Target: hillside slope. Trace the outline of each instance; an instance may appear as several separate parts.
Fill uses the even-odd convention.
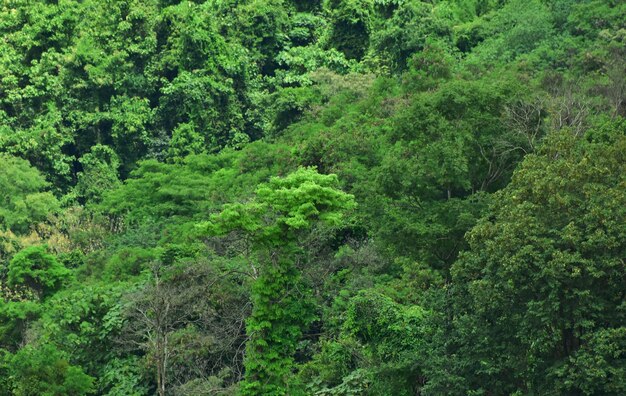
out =
[[[322,0],[223,0],[193,1],[153,0],[10,0],[0,8],[0,395],[535,395],[624,395],[626,384],[626,3],[607,0]]]

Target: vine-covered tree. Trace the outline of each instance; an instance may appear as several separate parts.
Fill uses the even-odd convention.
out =
[[[259,254],[251,259],[252,275],[255,279],[252,285],[252,312],[246,323],[248,338],[245,360],[246,374],[242,387],[242,395],[288,395],[296,346],[303,331],[314,319],[309,293],[303,283],[296,264],[300,250],[298,239],[316,222],[340,226],[343,213],[355,207],[353,197],[337,189],[337,177],[333,175],[322,175],[313,169],[301,168],[283,178],[276,177],[257,188],[254,201],[243,204],[228,204],[204,226],[210,235],[221,235],[236,230],[241,230],[249,236],[252,246]]]

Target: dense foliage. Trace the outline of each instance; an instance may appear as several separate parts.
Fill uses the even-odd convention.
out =
[[[296,395],[626,395],[626,2],[611,0],[195,0],[8,0],[0,8],[0,395]]]

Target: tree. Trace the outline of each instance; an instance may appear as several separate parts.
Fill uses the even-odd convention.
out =
[[[41,309],[41,317],[38,322],[31,325],[30,337],[33,344],[44,340],[67,352],[71,358],[73,364],[79,365],[90,375],[98,378],[103,376],[106,371],[106,366],[119,356],[119,349],[115,343],[123,324],[121,296],[131,286],[120,282],[108,282],[92,283],[80,284],[57,292],[43,303]],[[98,390],[102,391],[102,385],[97,383]],[[35,334],[37,338],[33,340]]]
[[[26,346],[12,356],[5,356],[6,362],[10,376],[10,391],[17,396],[82,396],[92,392],[94,379],[83,372],[82,368],[70,364],[66,353],[58,349],[53,344],[44,344],[37,346]]]
[[[8,266],[7,279],[8,286],[25,286],[36,292],[39,296],[43,298],[47,297],[60,289],[64,281],[70,277],[70,271],[57,261],[55,256],[47,252],[47,245],[29,247],[16,254],[11,260]]]
[[[32,225],[44,220],[59,209],[59,204],[55,197],[49,192],[44,191],[49,185],[41,174],[25,160],[5,154],[0,153],[0,189],[3,195],[0,201],[0,227],[11,230],[17,233],[26,233]]]
[[[139,350],[146,354],[147,364],[156,373],[157,393],[162,396],[168,394],[174,390],[192,386],[189,382],[199,378],[218,377],[225,369],[231,373],[223,382],[224,388],[241,379],[239,366],[242,358],[241,353],[243,323],[248,311],[247,296],[237,285],[239,281],[236,271],[218,271],[217,263],[206,260],[186,259],[169,266],[159,262],[153,266],[152,279],[142,288],[125,296],[125,307],[122,313],[124,324],[119,341],[130,351]]]
[[[454,283],[448,320],[450,332],[445,334],[446,356],[453,356],[444,372],[432,373],[433,384],[448,383],[443,387],[431,386],[431,392],[444,392],[452,382],[442,377],[456,378],[462,392],[495,391],[500,393],[621,394],[626,390],[624,357],[624,296],[626,244],[626,229],[622,221],[626,216],[626,139],[623,120],[596,125],[582,140],[567,130],[552,133],[544,143],[539,153],[526,156],[509,186],[496,195],[491,210],[468,235],[470,251],[462,255],[452,269]]]
[[[284,395],[289,393],[289,376],[292,370],[295,348],[304,327],[312,321],[314,316],[310,308],[306,290],[300,291],[301,275],[297,270],[296,263],[299,251],[298,238],[316,222],[339,226],[344,212],[355,207],[354,197],[337,189],[338,180],[335,175],[322,175],[312,168],[301,168],[283,178],[275,177],[257,188],[255,199],[247,203],[227,204],[220,213],[212,216],[209,222],[203,225],[209,235],[223,235],[235,230],[243,231],[248,237],[256,256],[251,261],[253,281],[252,290],[252,312],[245,325],[249,339],[246,346],[245,366],[246,371],[241,390],[244,395]]]
[[[284,0],[257,0],[235,1],[229,0],[218,6],[218,12],[224,15],[225,22],[223,25],[229,36],[234,36],[238,38],[242,45],[247,51],[247,58],[255,63],[263,75],[271,75],[276,67],[276,54],[287,45],[290,20]]]
[[[431,44],[440,40],[445,43],[451,41],[452,32],[450,22],[438,16],[435,12],[435,8],[428,2],[419,1],[413,2],[401,2],[398,8],[393,12],[393,16],[385,21],[383,26],[372,35],[372,46],[375,55],[383,59],[379,60],[391,70],[397,72],[405,69],[411,56],[424,50],[430,40]]]
[[[304,372],[313,371],[324,387],[319,390],[320,384],[314,384],[315,394],[323,396],[354,394],[397,395],[414,395],[421,378],[421,365],[424,349],[421,325],[425,310],[418,306],[402,306],[386,296],[371,290],[361,290],[357,295],[351,298],[343,314],[344,322],[338,337],[322,343],[322,352],[306,366]]]
[[[330,45],[344,54],[347,59],[355,59],[360,60],[366,52],[369,45],[370,33],[374,10],[373,9],[373,2],[370,0],[356,0],[340,1],[332,0],[327,3],[331,17],[332,28],[329,40]]]
[[[120,182],[118,175],[118,170],[120,163],[118,156],[112,149],[107,146],[101,145],[96,145],[91,148],[90,153],[84,155],[79,161],[81,163],[83,170],[77,174],[77,183],[75,188],[75,192],[78,198],[85,202],[97,203],[101,201],[103,195],[106,191],[117,187]]]
[[[197,132],[201,134],[207,151],[215,152],[227,146],[247,141],[248,136],[244,133],[243,94],[239,91],[247,85],[247,70],[242,60],[245,56],[242,49],[235,45],[228,45],[218,30],[217,15],[210,2],[199,4],[192,2],[184,2],[164,8],[158,20],[157,35],[164,38],[163,46],[158,57],[153,58],[149,66],[152,77],[160,86],[158,105],[155,116],[159,127],[164,129],[168,135],[182,124],[192,124]]]
[[[124,330],[127,334],[124,342],[131,342],[144,351],[150,354],[150,365],[156,368],[157,391],[160,396],[165,396],[169,385],[168,368],[169,360],[172,356],[173,349],[170,344],[171,334],[177,329],[183,327],[186,322],[190,320],[190,307],[181,301],[176,290],[164,285],[161,280],[158,267],[154,267],[154,282],[136,294],[135,301],[131,302],[126,316],[127,322]]]
[[[27,331],[30,325],[39,318],[42,308],[35,293],[26,287],[18,287],[14,286],[0,285],[0,343],[3,349],[10,351],[15,351],[25,343]]]
[[[204,139],[199,133],[195,131],[194,125],[189,123],[178,124],[176,129],[172,132],[172,137],[169,143],[168,156],[172,162],[181,162],[187,155],[200,154],[206,150]]]

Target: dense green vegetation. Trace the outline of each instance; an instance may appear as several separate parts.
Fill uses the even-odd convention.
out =
[[[626,3],[616,0],[193,0],[6,0],[0,9],[0,395],[194,396],[199,395],[626,395]]]

